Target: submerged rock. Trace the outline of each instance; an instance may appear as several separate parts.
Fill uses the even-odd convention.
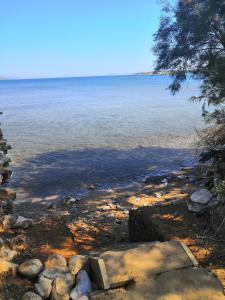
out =
[[[19,267],[19,273],[25,277],[33,279],[32,278],[38,277],[37,276],[39,275],[43,268],[43,266],[42,262],[38,259],[29,259],[22,263]]]

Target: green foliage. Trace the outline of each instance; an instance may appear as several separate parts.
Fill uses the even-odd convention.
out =
[[[216,194],[221,196],[225,196],[225,181],[222,181],[218,183],[214,186],[213,190]]]
[[[154,52],[157,58],[156,63],[156,71],[169,71],[173,77],[173,82],[169,87],[172,93],[176,93],[181,87],[182,82],[186,80],[188,76],[201,81],[201,95],[193,97],[193,100],[203,101],[203,115],[208,122],[214,120],[217,124],[225,123],[225,111],[223,105],[225,98],[225,0],[180,0],[173,6],[165,4],[163,9],[164,13],[161,19],[159,28],[155,35],[155,43]],[[206,106],[211,104],[218,107],[213,113],[206,110]]]

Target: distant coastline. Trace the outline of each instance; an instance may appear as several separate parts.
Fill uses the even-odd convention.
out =
[[[140,72],[133,74],[136,75],[171,75],[171,72],[169,71],[159,71],[161,72],[153,71],[148,71],[144,72]]]

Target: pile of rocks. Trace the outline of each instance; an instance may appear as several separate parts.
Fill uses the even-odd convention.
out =
[[[88,275],[89,271],[88,260],[88,256],[79,255],[71,257],[68,263],[64,257],[58,254],[51,254],[44,264],[37,258],[27,260],[17,267],[17,273],[26,278],[31,280],[35,280],[35,293],[31,291],[27,292],[22,298],[24,300],[35,299],[68,300],[66,299],[79,300],[89,300],[88,295],[91,291],[91,282]]]

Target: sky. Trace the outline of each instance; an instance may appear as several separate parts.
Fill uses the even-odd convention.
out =
[[[160,3],[156,0],[0,0],[0,77],[13,78],[71,77],[76,76],[91,76],[125,74],[131,74],[142,71],[152,70],[154,58],[151,48],[153,44],[153,33],[158,29],[161,11]]]

